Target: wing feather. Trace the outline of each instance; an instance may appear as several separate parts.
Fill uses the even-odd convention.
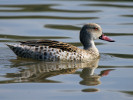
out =
[[[18,41],[22,44],[21,45],[36,46],[48,46],[52,48],[57,48],[63,50],[63,51],[76,52],[78,48],[77,47],[67,43],[57,41],[49,40],[33,40],[29,41]]]

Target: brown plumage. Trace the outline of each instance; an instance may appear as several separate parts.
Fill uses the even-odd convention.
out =
[[[30,41],[18,41],[22,44],[21,45],[33,46],[37,47],[38,46],[49,46],[51,48],[56,48],[60,49],[64,51],[72,52],[76,52],[76,51],[78,48],[77,47],[67,43],[57,41],[49,40],[34,40]]]

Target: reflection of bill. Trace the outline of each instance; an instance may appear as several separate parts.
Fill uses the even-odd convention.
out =
[[[99,79],[103,76],[108,76],[106,75],[110,74],[108,73],[114,69],[110,69],[101,71],[101,73],[99,74],[94,74],[94,72],[95,68],[85,68],[82,70],[82,74],[81,72],[80,77],[83,79],[80,83],[80,84],[89,86],[93,86],[101,84],[100,80]]]
[[[69,74],[76,73],[74,72],[78,69],[83,69],[82,72],[77,73],[80,74],[81,78],[83,79],[80,83],[80,84],[87,85],[91,85],[91,86],[100,84],[99,78],[104,74],[95,75],[93,74],[95,69],[99,66],[98,65],[99,59],[95,59],[97,60],[90,61],[86,63],[76,62],[47,62],[39,61],[33,64],[34,63],[29,63],[29,61],[28,60],[26,65],[26,61],[23,62],[25,67],[21,67],[18,69],[22,69],[17,73],[9,73],[5,76],[8,78],[12,78],[14,80],[10,80],[9,83],[20,82],[36,82],[53,83],[60,83],[59,81],[51,80],[47,79],[50,77],[63,74]],[[12,66],[16,66],[16,64],[13,60],[12,62],[14,65]],[[22,64],[21,66],[23,66]],[[22,60],[21,61],[22,63]]]
[[[94,72],[94,69],[88,68],[84,68],[81,74],[80,73],[80,78],[81,76],[83,80],[80,82],[80,84],[89,86],[93,86],[101,84],[100,80],[99,79],[103,76],[107,76],[108,75],[110,71],[114,70],[115,69],[110,69],[101,71],[100,74],[96,74],[92,73]],[[100,90],[96,88],[88,88],[86,89],[82,89],[82,92],[97,92]]]

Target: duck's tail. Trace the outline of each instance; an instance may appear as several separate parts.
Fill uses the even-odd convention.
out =
[[[20,56],[21,47],[20,49],[17,45],[11,44],[6,44],[17,56]]]
[[[19,44],[6,44],[18,57],[25,58],[31,58],[36,59],[36,54],[39,58],[40,54],[37,52],[35,52],[31,50],[26,48],[26,47]]]
[[[6,44],[12,51],[15,46],[10,44]]]

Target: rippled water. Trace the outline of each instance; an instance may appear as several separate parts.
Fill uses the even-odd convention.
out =
[[[1,100],[69,100],[89,100],[87,99],[96,100],[133,100],[133,34],[133,4],[132,0],[90,0],[27,0],[0,0],[0,66],[0,96]],[[9,43],[17,43],[16,41],[28,40],[37,39],[48,39],[61,41],[69,43],[82,48],[79,39],[79,31],[83,24],[90,23],[97,23],[101,25],[105,34],[117,41],[115,43],[111,43],[99,40],[95,41],[98,48],[101,54],[101,59],[95,61],[87,63],[77,63],[43,62],[17,58],[15,54],[4,44]]]

